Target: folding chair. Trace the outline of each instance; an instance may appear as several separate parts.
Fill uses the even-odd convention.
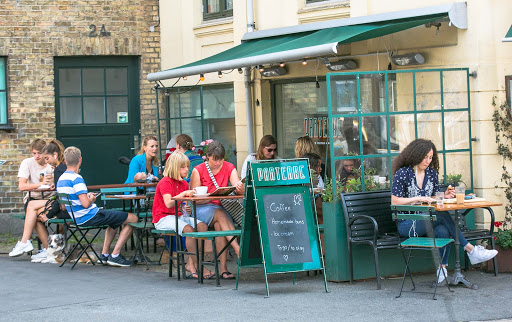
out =
[[[81,246],[82,250],[74,263],[71,268],[72,270],[78,262],[81,257],[85,254],[89,259],[94,266],[96,262],[91,258],[87,252],[86,253],[87,249],[91,249],[101,264],[104,264],[100,257],[94,249],[92,244],[102,229],[108,228],[108,225],[94,226],[86,226],[88,225],[81,226],[77,224],[75,216],[73,210],[72,206],[72,202],[68,194],[62,193],[57,193],[59,200],[58,198],[60,204],[69,206],[68,211],[70,215],[73,220],[73,224],[70,226],[77,235],[78,242],[73,248],[66,256],[66,257],[60,266],[61,268],[77,248],[77,247]],[[87,235],[90,231],[95,231],[92,236],[92,238],[88,238]],[[83,242],[85,246],[82,244]]]
[[[169,236],[170,241],[169,244],[165,243],[165,248],[167,249],[162,250],[159,261],[160,264],[163,254],[163,252],[166,251],[169,253],[169,277],[172,277],[172,273],[173,259],[177,260],[178,266],[177,265],[178,276],[178,280],[180,279],[180,275],[179,277],[180,271],[179,266],[180,260],[178,256],[173,257],[173,249],[172,240],[171,236],[176,236],[176,231],[174,230],[164,230],[152,229],[150,233],[161,236]]]
[[[117,198],[109,197],[109,195],[120,194],[137,194],[137,187],[119,187],[117,188],[104,188],[100,189],[101,194],[101,200],[103,201],[103,205],[104,209],[113,210],[127,211],[125,200],[121,200]],[[135,247],[135,244],[133,234],[130,238],[131,247],[132,251]],[[133,212],[133,204],[129,205],[130,212]],[[120,200],[122,203],[122,207],[114,207],[119,205]],[[128,242],[125,245],[125,250],[128,250]]]
[[[409,274],[411,281],[413,287],[411,291],[416,289],[409,266],[411,256],[412,250],[426,250],[431,252],[436,269],[442,262],[442,260],[438,250],[443,247],[455,241],[450,238],[435,238],[433,226],[433,223],[436,219],[435,208],[430,206],[393,205],[391,207],[393,213],[393,218],[396,222],[398,228],[398,221],[402,219],[409,220],[418,220],[429,221],[426,226],[427,226],[427,237],[410,237],[407,239],[400,242],[399,247],[401,250],[405,263],[405,267],[403,277],[399,294],[395,297],[400,297],[402,293],[407,273]],[[434,286],[433,299],[436,300],[437,283],[438,277],[436,273],[436,279],[434,282]],[[452,292],[449,285],[447,276],[444,276],[449,291]],[[445,274],[443,270],[439,270],[443,275]],[[406,250],[408,250],[408,253],[406,257]]]
[[[147,269],[149,269],[147,257],[146,257],[142,241],[145,233],[146,237],[146,243],[149,250],[148,240],[148,236],[152,229],[154,229],[154,226],[152,222],[147,222],[152,218],[151,211],[152,207],[152,203],[155,192],[153,191],[151,192],[147,192],[144,206],[144,210],[138,213],[139,217],[139,222],[135,223],[128,223],[129,226],[133,227],[136,237],[136,244],[134,258],[135,261],[138,261],[139,256],[145,264]]]

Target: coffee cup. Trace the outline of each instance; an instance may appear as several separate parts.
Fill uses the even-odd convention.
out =
[[[195,188],[194,189],[195,193],[196,191],[196,195],[206,195],[208,190],[208,187],[206,186],[199,186]]]

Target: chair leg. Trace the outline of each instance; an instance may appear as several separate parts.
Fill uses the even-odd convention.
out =
[[[353,266],[352,249],[352,245],[350,241],[349,240],[348,247],[348,258],[349,262],[350,278],[350,284],[354,284],[353,271]]]
[[[499,275],[498,274],[497,257],[496,255],[493,259],[493,264],[495,276]],[[491,246],[494,251],[495,248],[495,243],[494,238],[490,238],[491,242]]]
[[[216,248],[215,237],[212,241],[212,248],[214,263],[215,272],[216,280],[216,284],[219,288],[220,284],[220,279],[218,265],[218,256]],[[219,238],[223,238],[225,237],[221,237]]]
[[[381,288],[381,283],[379,266],[378,257],[378,251],[376,247],[372,247],[374,248],[374,260],[375,268],[377,283],[377,290],[380,290]]]

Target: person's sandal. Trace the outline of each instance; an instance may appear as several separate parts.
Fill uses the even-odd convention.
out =
[[[227,271],[223,272],[222,272],[220,276],[221,279],[234,279],[235,277],[231,272]]]

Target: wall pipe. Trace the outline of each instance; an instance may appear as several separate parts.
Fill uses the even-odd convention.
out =
[[[251,68],[247,66],[244,70],[245,96],[246,102],[246,113],[247,141],[248,145],[247,146],[249,154],[254,153],[254,130],[253,117],[252,104],[251,81]],[[253,0],[246,0],[247,8],[247,32],[253,32],[255,26],[254,21],[253,4]]]

